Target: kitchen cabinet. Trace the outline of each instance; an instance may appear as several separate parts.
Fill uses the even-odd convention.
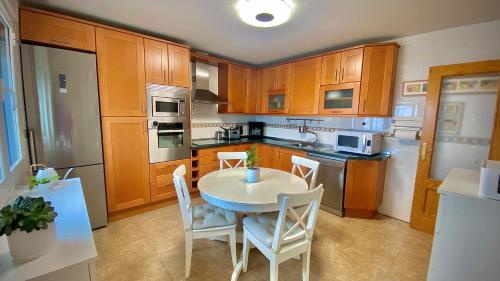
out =
[[[320,87],[319,96],[319,114],[326,115],[354,115],[358,113],[359,93],[360,89],[360,85],[359,81],[354,83],[346,83],[330,85],[324,85]]]
[[[228,113],[244,113],[247,105],[246,97],[247,99],[247,68],[242,66],[230,64],[228,67],[228,91],[227,96],[229,104],[228,105]]]
[[[149,167],[150,192],[151,196],[151,202],[154,202],[170,198],[176,197],[176,192],[175,187],[173,181],[173,173],[176,168],[184,164],[186,168],[186,181],[188,184],[191,180],[191,163],[190,159],[183,159],[185,160],[180,160],[165,162],[150,164]]]
[[[145,68],[146,82],[151,83],[162,84],[167,85],[169,82],[169,76],[168,53],[168,44],[161,42],[149,39],[144,39],[145,55]]]
[[[366,47],[364,52],[362,77],[360,95],[359,110],[357,114],[371,116],[390,116],[393,102],[393,93],[395,78],[398,49],[397,45],[384,45],[380,46]]]
[[[268,145],[267,148],[267,156],[268,158],[267,167],[275,169],[280,169],[280,148],[276,146]]]
[[[268,113],[279,113],[284,114],[289,112],[289,98],[288,91],[286,90],[272,90],[267,92],[265,95],[266,103],[266,108],[265,112]]]
[[[271,166],[269,165],[268,148],[269,146],[265,144],[256,144],[256,150],[257,160],[258,158],[257,166],[260,167],[268,168]]]
[[[291,63],[286,63],[288,64],[283,64],[267,68],[264,69],[265,90],[279,90],[286,89],[288,86],[290,71]]]
[[[147,117],[102,117],[102,129],[105,175],[108,212],[115,212],[121,210],[146,204],[150,202],[149,173],[148,142],[147,121]]]
[[[262,87],[262,72],[260,69],[248,68],[247,71],[247,93],[246,100],[245,105],[246,103],[245,113],[263,113],[263,108],[262,103],[263,97],[262,92],[263,94]]]
[[[293,164],[291,159],[293,155],[295,155],[301,157],[307,157],[307,152],[302,151],[294,149],[283,148],[279,148],[279,169],[287,172],[291,172],[292,170]]]
[[[347,165],[344,206],[346,216],[350,217],[367,218],[371,218],[377,214],[378,208],[382,201],[384,188],[385,174],[386,164],[387,160],[378,161],[376,160],[348,160]]]
[[[168,44],[168,55],[169,85],[188,88],[190,87],[190,79],[189,70],[190,58],[189,49],[184,47],[177,46],[172,44]]]
[[[341,60],[341,51],[336,53],[330,54],[322,56],[322,60],[321,81],[321,85],[336,84],[340,83]]]
[[[98,75],[100,98],[100,107],[102,116],[146,116],[145,72],[144,59],[144,43],[142,37],[132,35],[102,28],[96,28],[96,37],[97,57]]]
[[[340,83],[359,82],[361,79],[363,58],[363,48],[358,48],[356,49],[348,50],[341,53],[341,72]]]
[[[319,93],[321,70],[321,58],[318,57],[296,62],[292,64],[291,71],[289,91],[290,95],[290,105],[289,114],[317,114],[318,112]]]
[[[25,10],[20,10],[20,34],[21,40],[36,42],[65,47],[68,48],[95,52],[95,30],[94,26],[58,17]]]

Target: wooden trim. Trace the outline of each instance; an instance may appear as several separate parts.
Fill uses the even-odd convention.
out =
[[[366,219],[370,219],[377,215],[379,213],[375,210],[368,210],[354,209],[350,209],[346,208],[345,211],[345,215],[346,217],[357,218]]]
[[[75,17],[71,16],[64,15],[59,13],[46,10],[27,6],[22,5],[19,9],[20,11],[22,10],[35,12],[64,19],[70,20],[95,26],[121,32],[126,33],[131,35],[140,36],[144,38],[155,40],[166,43],[171,44],[190,49],[191,47],[187,45],[175,42],[160,38],[139,33],[124,29],[111,26]]]

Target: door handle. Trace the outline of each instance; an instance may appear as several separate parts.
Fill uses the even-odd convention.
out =
[[[163,71],[164,81],[166,83],[168,83],[169,80],[168,79],[167,70],[164,69]]]
[[[426,160],[427,148],[427,143],[425,142],[423,142],[421,148],[421,157],[422,161],[425,161]]]
[[[334,82],[338,82],[338,78],[337,80],[338,76],[338,70],[336,69],[335,71]]]
[[[158,130],[158,133],[182,133],[185,131],[183,130]]]

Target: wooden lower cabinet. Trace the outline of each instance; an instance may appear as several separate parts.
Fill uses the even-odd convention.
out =
[[[149,169],[150,186],[151,202],[154,202],[175,197],[176,196],[176,192],[173,181],[173,173],[176,168],[183,164],[186,166],[186,183],[190,183],[191,181],[191,163],[190,159],[183,159],[185,160],[180,160],[165,162],[150,164]],[[190,185],[188,184],[188,188]]]
[[[147,125],[147,117],[102,117],[103,148],[108,212],[113,212],[150,203],[149,172],[148,138]]]
[[[346,217],[371,218],[377,214],[378,208],[382,201],[384,188],[385,174],[386,164],[387,160],[378,161],[376,160],[348,160],[347,165],[344,206]]]

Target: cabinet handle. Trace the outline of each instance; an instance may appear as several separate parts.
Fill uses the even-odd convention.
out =
[[[168,77],[167,72],[164,68],[163,72],[164,80],[165,83],[168,83]]]
[[[425,142],[423,142],[421,148],[421,157],[422,161],[425,161],[426,160],[427,148],[427,143]]]
[[[51,41],[64,44],[70,44],[70,41],[56,38],[50,38]]]
[[[344,80],[345,72],[345,68],[342,68],[341,73],[341,79],[339,80],[343,81]]]
[[[170,74],[169,79],[170,83],[174,84],[173,83],[174,79],[173,73],[173,70],[170,70]]]
[[[334,82],[338,82],[338,78],[337,80],[338,76],[338,70],[335,70]]]
[[[144,121],[143,123],[142,121],[142,128],[146,134],[148,134],[148,130],[146,122],[148,121]]]
[[[366,109],[366,99],[363,99],[363,113]]]
[[[141,102],[141,111],[142,113],[146,113],[145,106],[145,102],[143,99]]]

